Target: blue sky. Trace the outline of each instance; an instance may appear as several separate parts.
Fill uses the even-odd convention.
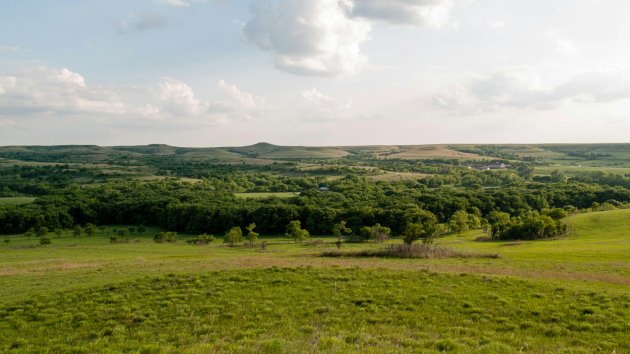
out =
[[[0,3],[0,145],[45,144],[93,144],[106,145],[164,143],[183,146],[236,146],[264,141],[286,145],[342,145],[381,144],[585,142],[627,142],[630,129],[630,46],[630,25],[626,19],[630,3],[619,0],[567,0],[518,2],[503,0],[239,0],[29,1],[5,0]]]

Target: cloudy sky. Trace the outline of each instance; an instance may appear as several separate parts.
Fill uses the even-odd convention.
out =
[[[239,146],[263,141],[284,145],[322,145],[551,142],[630,142],[630,1],[618,0],[110,0],[1,0],[0,5],[0,145],[27,144],[90,144],[109,145],[163,143],[181,146]]]

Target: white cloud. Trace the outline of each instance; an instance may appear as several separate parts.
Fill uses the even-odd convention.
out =
[[[16,74],[0,76],[0,117],[19,117],[41,115],[61,117],[68,114],[83,115],[87,118],[106,117],[160,121],[186,122],[192,124],[203,124],[248,119],[263,115],[270,110],[265,99],[221,80],[214,86],[214,99],[203,99],[196,95],[192,87],[182,81],[166,77],[154,87],[117,87],[107,88],[90,86],[82,75],[65,68],[61,69],[45,67],[37,67]],[[7,120],[2,123],[3,128],[9,124]]]
[[[271,52],[275,66],[281,70],[300,75],[336,76],[357,72],[364,66],[367,60],[360,52],[360,44],[368,39],[371,26],[367,20],[348,16],[350,2],[342,0],[270,0],[257,2],[252,7],[254,17],[244,26],[244,33],[249,40],[263,50]]]
[[[471,113],[485,111],[494,111],[506,108],[520,108],[551,109],[570,102],[589,102],[602,103],[626,99],[630,99],[630,76],[627,72],[620,69],[609,69],[590,72],[572,77],[561,84],[551,85],[543,85],[540,75],[532,69],[527,67],[512,67],[477,76],[465,83],[455,85],[451,88],[433,97],[433,104],[441,108]]]
[[[159,83],[158,87],[157,96],[159,99],[160,107],[160,111],[168,114],[172,116],[183,116],[200,115],[206,112],[211,104],[198,99],[195,95],[192,88],[185,83],[174,79],[168,78]]]
[[[300,91],[298,97],[298,114],[299,118],[305,118],[308,120],[314,120],[318,121],[346,119],[350,116],[350,109],[352,106],[352,100],[341,100],[325,95],[315,88]]]
[[[454,0],[357,0],[353,2],[352,13],[353,15],[375,20],[380,20],[395,24],[414,25],[428,26],[434,28],[440,28],[451,21],[451,11],[454,4]]]
[[[0,113],[6,116],[13,115],[17,116],[30,114],[51,113],[97,113],[120,114],[126,111],[125,105],[117,94],[111,90],[101,87],[91,87],[87,85],[84,77],[65,68],[60,69],[45,67],[37,67],[14,75],[6,76],[0,76]]]
[[[217,93],[217,99],[211,103],[210,111],[224,120],[249,120],[263,115],[269,112],[270,108],[264,98],[255,95],[247,91],[241,89],[235,85],[228,84],[224,80],[220,80],[216,85]]]
[[[451,20],[450,14],[455,0],[259,0],[252,5],[253,18],[248,21],[244,27],[244,32],[248,40],[263,50],[271,53],[275,68],[298,75],[311,75],[332,77],[360,72],[366,65],[367,57],[361,53],[361,44],[370,39],[373,21],[385,21],[393,24],[418,25],[436,28],[442,27]]]

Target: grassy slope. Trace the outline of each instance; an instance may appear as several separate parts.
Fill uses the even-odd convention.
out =
[[[46,247],[37,247],[35,238],[12,237],[9,244],[0,246],[0,345],[0,352],[14,346],[27,352],[68,351],[72,348],[92,352],[98,349],[135,350],[148,342],[169,347],[171,352],[198,352],[212,349],[274,352],[321,351],[428,351],[446,349],[486,352],[512,352],[528,348],[533,351],[628,352],[630,263],[630,209],[572,216],[569,220],[573,233],[560,240],[517,243],[473,242],[480,232],[442,238],[439,243],[466,250],[502,254],[500,259],[401,260],[382,259],[330,259],[316,256],[333,243],[329,238],[323,246],[290,244],[286,240],[269,238],[267,252],[246,248],[229,249],[220,244],[196,246],[185,244],[154,244],[148,236],[138,236],[139,243],[110,244],[105,234],[91,239],[65,235]],[[378,247],[372,244],[344,246],[348,248]],[[269,267],[308,267],[288,270]]]

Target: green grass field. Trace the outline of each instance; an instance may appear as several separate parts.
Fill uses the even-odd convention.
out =
[[[294,244],[283,238],[262,238],[267,246],[265,250],[243,246],[230,248],[218,241],[208,246],[187,245],[182,235],[176,244],[156,244],[150,236],[159,230],[151,229],[142,235],[132,235],[129,243],[109,243],[110,230],[100,231],[95,237],[51,236],[53,244],[39,247],[37,237],[12,236],[0,244],[0,352],[142,352],[146,353],[255,352],[437,352],[441,351],[495,353],[527,352],[606,353],[630,352],[630,209],[574,215],[569,220],[571,235],[557,240],[518,242],[474,242],[482,233],[476,230],[439,239],[438,244],[470,252],[497,253],[501,258],[430,259],[334,258],[319,257],[324,250],[334,249],[334,238],[320,238],[321,242]],[[343,245],[346,250],[382,247],[372,243]]]
[[[252,193],[235,193],[235,197],[236,196],[240,198],[245,198],[260,199],[272,197],[283,198],[289,198],[295,196],[299,194],[298,192],[258,192],[260,193],[254,192],[250,192]]]
[[[20,205],[32,203],[36,198],[28,197],[0,197],[0,205]]]

